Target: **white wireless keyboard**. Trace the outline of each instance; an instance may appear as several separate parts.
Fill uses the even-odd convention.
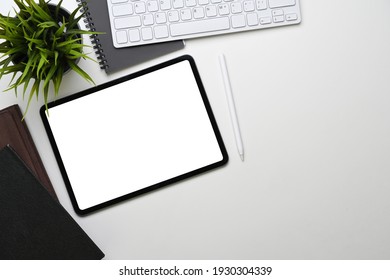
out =
[[[301,19],[299,0],[107,0],[114,47],[118,48],[183,39],[245,31],[295,24],[299,23]]]

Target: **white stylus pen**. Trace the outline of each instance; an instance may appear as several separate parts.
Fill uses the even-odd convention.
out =
[[[237,147],[241,160],[244,161],[244,151],[240,130],[237,115],[232,91],[229,77],[226,62],[225,57],[222,53],[219,57],[219,60],[222,74],[224,83],[226,96],[230,113],[230,116],[232,124],[236,142]]]

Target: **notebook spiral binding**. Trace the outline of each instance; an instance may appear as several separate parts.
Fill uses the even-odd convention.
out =
[[[99,61],[100,68],[106,70],[109,66],[101,44],[99,38],[97,34],[92,34],[94,35],[90,35],[91,42],[93,46],[93,48],[97,56],[97,60]],[[88,12],[88,8],[87,1],[85,0],[75,0],[77,1],[79,6],[83,6],[81,7],[80,12],[84,13],[84,21],[86,28],[93,32],[97,31],[96,30],[94,26],[93,20],[90,13]]]

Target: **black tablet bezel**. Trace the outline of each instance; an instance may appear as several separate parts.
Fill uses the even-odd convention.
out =
[[[194,59],[188,55],[184,55],[129,75],[120,78],[74,94],[49,103],[47,105],[49,109],[96,92],[112,86],[141,76],[175,64],[186,60],[189,62],[210,121],[222,155],[222,160],[164,181],[107,201],[85,209],[80,209],[73,191],[71,183],[68,176],[48,120],[48,116],[46,114],[46,107],[42,106],[40,109],[40,114],[53,151],[61,173],[75,212],[80,215],[84,215],[134,197],[157,189],[179,181],[215,168],[222,166],[228,162],[228,154],[218,127],[198,71]]]

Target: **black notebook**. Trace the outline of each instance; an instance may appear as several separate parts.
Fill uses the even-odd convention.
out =
[[[109,73],[117,71],[146,61],[182,49],[184,45],[183,41],[175,41],[163,43],[140,46],[118,49],[113,46],[107,2],[106,0],[76,0],[87,10],[85,22],[87,23],[87,27],[93,31],[104,32],[104,34],[101,34],[92,36],[92,42],[102,69]]]
[[[104,254],[58,202],[53,199],[47,190],[43,187],[10,146],[7,146],[0,151],[0,259],[5,260],[22,259],[26,260],[35,259],[45,260],[60,259],[102,259]]]

